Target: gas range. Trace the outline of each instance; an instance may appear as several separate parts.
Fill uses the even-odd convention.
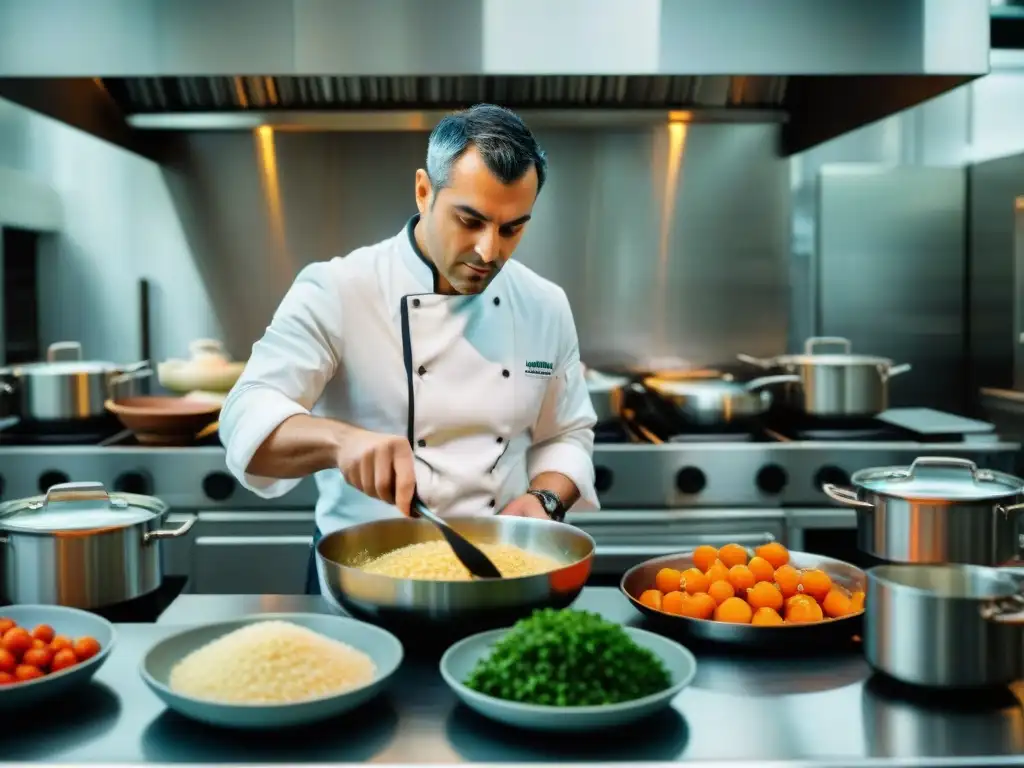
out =
[[[776,508],[832,505],[820,490],[823,483],[847,484],[854,471],[871,466],[906,465],[919,456],[952,456],[970,459],[980,466],[1015,473],[1021,444],[998,436],[991,425],[931,409],[893,409],[875,418],[831,422],[777,413],[741,428],[697,429],[668,424],[649,413],[630,413],[631,418],[597,426],[594,460],[597,483],[603,509]]]
[[[1013,471],[1020,446],[988,430],[966,429],[958,433],[912,430],[874,422],[843,426],[816,424],[814,432],[794,420],[767,422],[748,429],[716,432],[672,429],[647,417],[625,423],[601,424],[595,431],[594,461],[602,511],[569,514],[570,521],[589,533],[597,543],[592,580],[594,584],[616,584],[624,570],[646,559],[688,550],[704,542],[719,545],[729,541],[752,547],[771,540],[853,561],[855,518],[851,509],[836,507],[820,490],[821,482],[845,483],[853,472],[865,467],[909,463],[920,455],[947,455],[970,458],[983,467]],[[188,578],[188,593],[301,592],[304,588],[317,492],[311,477],[281,498],[263,499],[241,487],[225,468],[225,453],[215,437],[192,447],[140,447],[127,432],[83,437],[79,443],[43,442],[39,436],[20,435],[0,427],[0,497],[7,499],[38,495],[57,482],[102,482],[108,489],[158,496],[170,506],[177,523],[194,514],[197,520],[191,535],[164,542],[167,574]],[[253,562],[275,562],[275,569],[252,569]]]
[[[843,424],[805,423],[789,418],[769,420],[744,430],[677,430],[645,415],[627,422],[599,424],[595,431],[594,465],[603,510],[626,511],[831,506],[820,489],[822,482],[845,484],[853,472],[865,467],[908,463],[920,455],[948,455],[972,459],[980,466],[1014,473],[1021,444],[1001,438],[989,425],[931,411],[960,430],[911,429],[879,419]],[[76,444],[68,444],[69,439],[22,435],[0,424],[0,499],[13,499],[40,494],[53,484],[74,481],[100,481],[109,489],[158,496],[176,510],[310,510],[316,502],[316,485],[308,478],[282,499],[265,500],[242,488],[226,470],[223,449],[216,436],[189,447],[152,447],[138,445],[130,433],[113,430],[105,435],[85,436]]]

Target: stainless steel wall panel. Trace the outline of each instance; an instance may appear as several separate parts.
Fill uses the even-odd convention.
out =
[[[893,380],[891,388],[892,405],[924,406],[958,411],[966,407],[968,397],[965,382],[964,292],[966,263],[965,232],[965,170],[958,168],[835,166],[823,168],[819,182],[819,214],[817,238],[817,308],[821,335],[846,337],[853,342],[854,351],[881,355],[914,365],[911,371]]]
[[[550,178],[516,257],[565,288],[574,309],[583,353],[591,360],[612,362],[673,355],[700,364],[731,359],[736,353],[769,354],[784,346],[787,318],[788,191],[786,163],[773,153],[778,125],[677,125],[655,129],[612,132],[549,131],[538,134],[551,160]],[[187,137],[187,153],[167,178],[197,264],[233,353],[242,357],[263,330],[295,274],[304,264],[342,254],[396,233],[413,210],[413,171],[424,163],[424,134],[319,134],[267,132],[260,134],[194,134]]]

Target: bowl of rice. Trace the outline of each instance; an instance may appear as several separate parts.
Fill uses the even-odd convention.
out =
[[[352,526],[324,536],[317,545],[317,556],[331,597],[350,613],[381,624],[398,632],[449,640],[489,628],[506,626],[538,609],[568,607],[578,596],[590,574],[596,544],[588,534],[569,524],[519,517],[490,516],[446,518],[448,523],[482,550],[503,574],[501,579],[474,579],[459,561],[436,527],[427,520],[407,518],[378,520]]]
[[[145,683],[170,709],[185,717],[214,726],[247,729],[281,728],[306,725],[336,717],[363,704],[380,693],[403,660],[403,648],[399,640],[385,630],[353,619],[323,614],[266,614],[190,628],[161,640],[150,649],[141,663],[140,673]]]

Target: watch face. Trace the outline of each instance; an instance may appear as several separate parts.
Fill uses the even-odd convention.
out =
[[[545,491],[534,491],[534,495],[540,500],[545,511],[551,519],[561,522],[564,518],[564,511],[558,498],[555,494]]]
[[[531,494],[540,501],[544,510],[549,516],[555,514],[558,508],[559,504],[558,500],[551,494],[543,491],[531,491]]]

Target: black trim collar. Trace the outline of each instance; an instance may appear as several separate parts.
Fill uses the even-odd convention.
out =
[[[406,231],[409,242],[413,252],[424,265],[429,269],[432,280],[432,291],[435,293],[440,293],[440,275],[434,263],[423,253],[418,244],[414,234],[414,229],[420,219],[420,214],[417,213],[410,218],[406,226]]]

